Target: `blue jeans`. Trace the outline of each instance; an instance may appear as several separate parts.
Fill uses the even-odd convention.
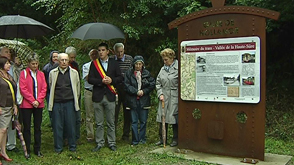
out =
[[[76,149],[76,112],[74,106],[74,102],[72,101],[67,101],[69,102],[59,103],[54,102],[53,108],[52,111],[52,121],[54,140],[54,147],[56,152],[61,152],[63,149],[63,136],[64,132],[66,132],[70,151],[75,151]]]
[[[137,145],[139,142],[145,144],[146,142],[146,131],[148,115],[148,110],[141,108],[140,102],[138,100],[137,102],[137,108],[135,109],[131,109],[131,114],[132,122],[131,126],[132,130],[132,143],[133,145]],[[138,124],[140,121],[140,129],[138,133]]]

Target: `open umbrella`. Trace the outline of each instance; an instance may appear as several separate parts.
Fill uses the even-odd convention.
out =
[[[25,39],[32,38],[45,35],[50,32],[54,30],[53,29],[46,25],[31,18],[25,16],[15,15],[6,15],[8,16],[4,16],[0,17],[0,38],[23,38]]]
[[[0,46],[5,46],[9,48],[10,49],[16,50],[14,51],[17,52],[17,56],[18,56],[22,63],[22,64],[26,64],[27,61],[26,60],[27,55],[34,52],[33,50],[24,43],[19,41],[13,40],[0,39]]]
[[[71,36],[71,38],[77,38],[82,40],[95,39],[109,40],[112,39],[120,38],[124,39],[125,37],[123,32],[117,27],[111,24],[107,23],[102,23],[98,22],[96,23],[89,23],[82,26],[77,29]]]
[[[53,29],[46,25],[31,18],[25,16],[15,15],[6,15],[8,16],[4,16],[0,17],[0,38],[6,38],[4,39],[11,38],[22,38],[26,39],[33,38],[38,36],[42,36],[52,31]],[[17,41],[15,51],[17,57],[18,55],[18,46]],[[21,58],[21,62],[25,60],[25,58]]]

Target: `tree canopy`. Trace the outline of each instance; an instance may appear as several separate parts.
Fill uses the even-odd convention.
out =
[[[77,0],[73,1],[67,0],[24,0],[20,1],[14,0],[2,0],[0,4],[2,6],[1,15],[14,14],[26,15],[44,23],[56,30],[50,35],[37,40],[27,40],[26,42],[42,56],[46,62],[48,55],[51,50],[56,50],[63,51],[67,46],[71,45],[78,48],[80,55],[78,58],[82,64],[88,59],[85,56],[91,48],[95,48],[101,41],[82,41],[70,38],[70,36],[76,29],[84,24],[92,22],[105,22],[113,24],[122,29],[126,36],[125,40],[120,39],[107,41],[110,46],[117,42],[123,42],[126,46],[126,53],[133,55],[133,56],[138,54],[143,55],[148,64],[152,65],[151,72],[156,74],[162,64],[159,54],[161,50],[167,47],[177,50],[177,29],[169,30],[167,24],[177,18],[196,11],[211,7],[211,4],[209,0],[147,0],[126,0],[122,1],[110,0]],[[267,20],[267,68],[270,74],[268,74],[269,81],[273,81],[276,76],[280,76],[279,72],[282,71],[288,77],[293,78],[292,65],[294,61],[293,54],[294,43],[292,40],[294,23],[293,22],[294,16],[293,11],[294,3],[290,0],[282,0],[278,2],[271,0],[226,0],[226,5],[253,6],[277,11],[281,13],[279,21]]]

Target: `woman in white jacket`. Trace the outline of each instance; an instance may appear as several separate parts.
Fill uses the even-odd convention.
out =
[[[159,100],[159,104],[158,109],[156,121],[160,123],[159,131],[160,141],[155,144],[159,145],[163,144],[162,133],[162,111],[164,110],[165,114],[166,138],[167,136],[168,128],[168,124],[171,124],[173,129],[173,137],[172,142],[169,146],[173,147],[178,145],[178,60],[175,59],[175,53],[172,49],[168,48],[163,50],[160,54],[163,60],[164,64],[164,65],[161,69],[157,77],[156,84],[157,95]],[[162,102],[164,102],[164,109],[162,109],[162,105],[161,107]]]

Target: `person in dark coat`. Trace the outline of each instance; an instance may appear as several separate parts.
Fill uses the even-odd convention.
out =
[[[115,89],[116,85],[123,81],[123,77],[117,61],[108,57],[109,51],[108,45],[105,43],[101,43],[98,47],[98,52],[99,58],[91,62],[88,78],[88,83],[93,85],[93,89],[92,98],[94,109],[96,127],[97,127],[95,134],[96,147],[91,151],[95,152],[99,151],[104,145],[105,142],[104,137],[104,114],[106,115],[107,131],[107,140],[109,148],[113,151],[116,151],[117,147],[116,147],[115,124],[115,102],[117,95]]]
[[[50,93],[49,78],[49,74],[51,70],[57,67],[58,67],[58,53],[60,52],[56,51],[51,51],[50,54],[50,61],[43,67],[42,71],[44,74],[47,86],[46,100],[47,104],[49,104]],[[50,126],[52,126],[52,116],[51,111],[48,111],[50,122]]]
[[[151,75],[149,71],[144,68],[144,61],[143,57],[138,55],[134,57],[133,67],[128,70],[125,74],[124,81],[126,94],[126,98],[127,102],[126,101],[127,108],[131,110],[131,116],[132,122],[131,126],[132,132],[132,145],[136,145],[140,143],[145,145],[146,141],[146,131],[148,115],[148,109],[150,109],[150,95],[151,91],[155,88],[155,79]],[[138,126],[139,121],[140,123],[140,129]],[[138,129],[139,128],[139,132]]]

